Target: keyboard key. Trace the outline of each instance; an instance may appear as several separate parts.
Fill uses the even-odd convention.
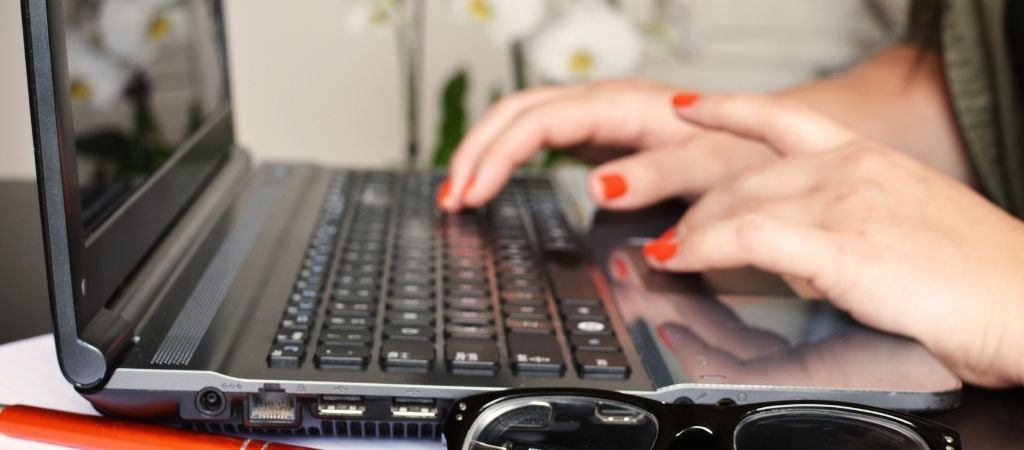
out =
[[[510,332],[525,333],[540,333],[549,334],[554,332],[553,326],[551,322],[546,320],[534,320],[508,319],[505,323]]]
[[[267,359],[269,366],[273,368],[285,368],[296,369],[300,366],[305,354],[304,345],[294,344],[277,344],[272,347]]]
[[[282,331],[277,333],[275,340],[275,344],[289,344],[304,345],[308,338],[308,333],[304,331]]]
[[[445,329],[447,336],[454,338],[477,339],[494,339],[496,335],[496,329],[494,326],[486,325],[470,325],[448,324]]]
[[[433,312],[421,311],[408,311],[392,310],[387,312],[385,316],[387,323],[399,325],[423,325],[428,326],[433,324],[435,319],[435,315]]]
[[[373,322],[369,318],[364,317],[327,316],[324,325],[325,329],[332,330],[346,330],[363,331],[370,330]]]
[[[384,337],[387,339],[411,340],[426,341],[432,341],[436,335],[433,327],[410,325],[386,325],[384,328]]]
[[[452,296],[462,296],[485,297],[490,295],[490,290],[488,286],[483,284],[455,284],[447,286],[446,293]]]
[[[433,298],[435,293],[433,287],[429,285],[415,284],[398,284],[391,287],[391,295],[395,297],[427,299]]]
[[[356,316],[369,317],[376,312],[376,304],[371,302],[342,302],[341,301],[331,303],[329,310],[332,314],[349,313],[348,315],[354,317]]]
[[[567,321],[566,322],[566,329],[570,334],[593,335],[608,335],[612,334],[611,328],[606,321],[600,320],[584,320],[572,319]]]
[[[490,298],[480,297],[450,297],[445,300],[447,307],[457,309],[482,311],[491,309],[491,302]]]
[[[510,290],[520,288],[535,288],[539,289],[544,284],[538,277],[526,275],[508,275],[502,274],[499,278],[499,284],[502,288]]]
[[[368,331],[338,331],[324,330],[320,336],[320,344],[335,345],[371,345],[374,336]]]
[[[334,285],[338,288],[359,289],[376,289],[378,282],[377,277],[350,275],[342,275],[337,278]]]
[[[375,300],[378,295],[376,289],[368,288],[360,288],[340,287],[333,290],[332,295],[332,299],[337,300]]]
[[[290,315],[294,315],[302,313],[310,313],[316,309],[318,302],[316,299],[303,299],[296,302],[291,302],[287,307],[286,313]]]
[[[390,298],[387,303],[389,308],[396,310],[409,311],[433,311],[436,305],[435,300],[431,299],[399,298]]]
[[[282,320],[280,326],[281,330],[296,331],[308,331],[312,326],[314,320],[312,314],[303,312],[301,313],[290,315],[286,315]]]
[[[515,316],[519,318],[526,318],[543,319],[548,318],[548,310],[547,306],[543,305],[513,304],[505,304],[503,307],[503,312],[508,316]]]
[[[520,265],[516,266],[496,266],[496,270],[499,272],[499,275],[503,276],[506,274],[510,275],[527,276],[537,276],[538,272],[536,268],[532,266],[527,266]]]
[[[370,349],[365,346],[331,345],[320,345],[314,356],[314,361],[317,367],[321,369],[364,370],[368,362],[370,354]]]
[[[486,282],[487,278],[487,274],[485,271],[478,269],[461,269],[457,270],[448,270],[446,279],[450,283],[479,282]]]
[[[397,285],[400,284],[418,284],[428,286],[432,286],[434,281],[434,275],[414,272],[396,272],[392,274],[392,282]]]
[[[509,352],[512,367],[519,375],[534,376],[560,377],[565,369],[564,360],[556,337],[551,334],[510,333],[508,337]]]
[[[472,325],[488,325],[492,323],[494,319],[493,314],[489,311],[463,310],[449,309],[445,311],[446,318],[451,324]]]
[[[625,358],[621,353],[609,352],[581,351],[577,351],[574,356],[578,371],[586,378],[624,378],[628,377],[630,370]]]
[[[574,300],[594,300],[599,298],[593,284],[591,269],[588,265],[573,263],[566,263],[555,261],[549,261],[547,266],[553,286],[554,294],[559,301],[570,302]]]
[[[494,341],[470,339],[450,339],[446,345],[446,360],[450,371],[457,374],[480,374],[487,375],[492,374],[497,370],[499,362],[499,353],[497,345]]]
[[[561,313],[566,319],[595,320],[607,320],[607,315],[604,308],[599,305],[594,306],[582,304],[575,305],[564,305],[560,307]]]
[[[405,341],[390,341],[382,344],[381,351],[381,360],[382,368],[387,371],[403,371],[426,372],[430,370],[435,359],[435,353],[434,344],[429,342]]]
[[[609,335],[587,335],[577,334],[570,337],[570,343],[576,350],[597,351],[620,351],[620,345],[614,337]]]

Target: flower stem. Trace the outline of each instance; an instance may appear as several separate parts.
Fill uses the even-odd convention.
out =
[[[407,167],[414,168],[418,164],[419,156],[419,125],[420,121],[419,112],[423,47],[424,13],[426,2],[414,0],[399,3],[399,7],[406,9],[399,14],[400,19],[396,25],[396,34],[403,87],[405,96],[406,142],[405,162]]]
[[[510,51],[512,60],[514,88],[517,92],[526,89],[527,85],[526,72],[527,71],[523,45],[521,41],[517,41],[512,44]]]

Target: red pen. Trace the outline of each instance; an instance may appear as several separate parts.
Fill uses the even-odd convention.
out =
[[[0,406],[0,434],[15,438],[83,449],[116,449],[153,450],[162,449],[231,450],[309,450],[309,448],[236,437],[193,432],[154,425],[119,421],[95,416],[90,416],[19,405],[9,406]]]

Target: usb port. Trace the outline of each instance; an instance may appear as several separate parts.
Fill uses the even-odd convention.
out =
[[[362,417],[366,411],[366,406],[361,397],[353,396],[321,396],[317,401],[316,415],[322,418],[353,418]]]
[[[396,399],[392,405],[390,410],[392,418],[405,419],[429,420],[438,418],[439,414],[435,401],[431,399]]]
[[[253,427],[282,427],[297,426],[299,418],[296,398],[291,394],[275,391],[263,391],[256,394],[249,394],[246,409],[246,426]]]

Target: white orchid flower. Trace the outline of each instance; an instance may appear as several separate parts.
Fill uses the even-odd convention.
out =
[[[157,58],[160,48],[170,42],[182,42],[189,34],[189,26],[187,6],[176,0],[104,0],[99,9],[98,20],[100,35],[105,48],[114,56],[129,65],[141,68],[151,65]]]
[[[629,18],[623,13],[598,0],[580,0],[568,9],[562,17],[535,37],[528,49],[528,57],[533,67],[543,78],[556,82],[577,82],[626,75],[636,70],[641,62],[643,44],[641,35]]]
[[[73,103],[84,104],[100,109],[106,109],[119,99],[122,95],[129,78],[129,73],[113,59],[101,53],[87,41],[85,37],[76,31],[70,29],[66,34],[66,48],[70,87],[70,96]]]
[[[390,33],[400,20],[401,6],[398,0],[354,0],[348,12],[348,26],[351,31],[357,34],[364,34],[368,33],[377,34]]]
[[[647,30],[651,40],[670,55],[680,58],[688,58],[697,55],[703,45],[701,37],[702,33],[697,22],[693,18],[689,6],[682,0],[660,0],[658,4],[658,12],[649,24]]]
[[[481,24],[489,38],[499,45],[507,45],[522,40],[536,30],[545,19],[549,8],[548,0],[451,0],[455,16],[460,19]]]

